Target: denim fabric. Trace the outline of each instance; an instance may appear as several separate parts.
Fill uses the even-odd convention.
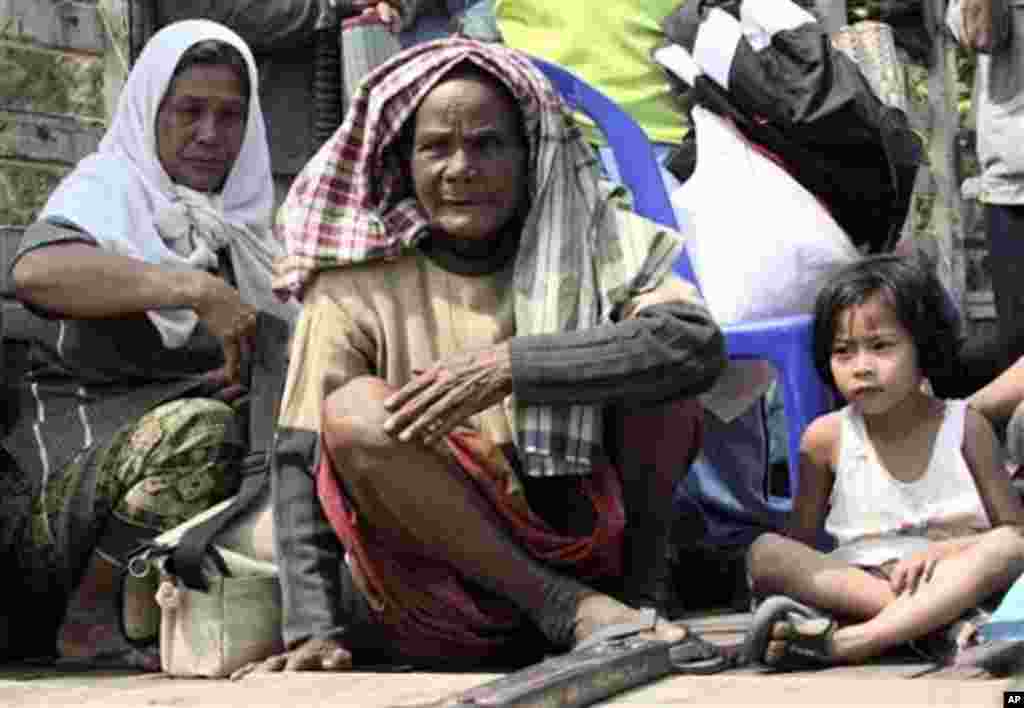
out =
[[[705,523],[706,533],[703,544],[713,546],[733,546],[747,544],[764,531],[781,529],[787,513],[768,503],[768,445],[763,404],[759,402],[729,423],[724,423],[711,413],[705,415],[704,447],[685,479],[676,489],[676,502],[680,510],[697,507]]]

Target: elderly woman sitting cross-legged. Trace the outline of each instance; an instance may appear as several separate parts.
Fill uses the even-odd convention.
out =
[[[239,423],[243,354],[264,331],[265,309],[287,322],[297,308],[280,303],[270,292],[271,262],[276,254],[270,230],[273,190],[266,133],[258,99],[256,66],[247,45],[233,32],[213,22],[194,20],[169,25],[150,39],[127,80],[110,127],[99,147],[62,181],[24,238],[11,270],[19,299],[56,325],[6,333],[31,342],[31,369],[19,388],[20,417],[2,442],[11,459],[0,477],[0,553],[4,559],[4,605],[0,613],[0,658],[58,654],[70,660],[123,659],[157,668],[155,653],[137,654],[121,637],[115,612],[118,568],[135,545],[192,517],[239,488],[235,460],[246,451],[245,441],[228,434]],[[125,594],[126,627],[133,638],[144,639],[154,631],[153,587]]]
[[[420,45],[395,57],[366,78],[341,129],[299,176],[277,219],[289,254],[276,275],[305,296],[279,419],[275,515],[289,653],[264,662],[267,670],[344,668],[361,655],[429,666],[532,659],[546,651],[570,649],[619,625],[677,644],[693,670],[721,668],[722,656],[699,637],[638,608],[659,604],[673,485],[699,448],[700,412],[692,397],[710,387],[724,365],[723,339],[694,288],[671,274],[680,238],[618,208],[599,190],[597,166],[561,100],[527,58],[508,48],[454,39]]]

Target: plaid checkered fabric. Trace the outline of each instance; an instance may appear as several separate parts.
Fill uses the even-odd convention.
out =
[[[316,271],[397,257],[415,247],[428,231],[427,217],[413,195],[399,163],[407,158],[391,148],[425,96],[457,64],[468,60],[505,84],[519,103],[530,148],[529,209],[514,269],[516,330],[519,335],[554,333],[590,328],[610,321],[617,307],[635,295],[657,286],[683,245],[680,236],[640,220],[617,220],[612,192],[600,187],[596,153],[582,140],[569,108],[525,55],[503,46],[455,38],[420,44],[395,56],[366,77],[357,91],[343,125],[297,177],[278,215],[276,228],[293,264],[299,264],[287,286],[299,297],[305,283]],[[537,476],[589,473],[602,439],[600,405],[543,406],[515,403],[512,410],[517,443],[527,474]]]

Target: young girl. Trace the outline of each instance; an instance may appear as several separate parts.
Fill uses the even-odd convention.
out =
[[[775,595],[758,608],[746,647],[749,660],[783,670],[862,661],[948,625],[994,594],[1006,590],[1024,569],[1024,509],[1001,465],[997,441],[987,419],[960,400],[939,400],[925,393],[924,382],[950,364],[956,331],[937,278],[914,261],[892,255],[870,258],[843,269],[819,294],[815,309],[814,352],[818,371],[842,396],[848,405],[813,421],[802,438],[800,485],[785,535],[765,533],[750,547],[749,568],[756,596]],[[838,544],[827,554],[812,547],[822,523]]]

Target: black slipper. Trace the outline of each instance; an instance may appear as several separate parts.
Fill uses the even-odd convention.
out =
[[[770,670],[779,671],[790,671],[823,668],[836,663],[830,652],[831,638],[837,626],[836,622],[819,612],[785,596],[777,595],[765,599],[755,613],[742,650],[743,663],[753,663]],[[777,622],[792,622],[796,636],[786,638],[786,651],[777,661],[769,662],[765,660],[765,652],[772,639],[772,629]]]

